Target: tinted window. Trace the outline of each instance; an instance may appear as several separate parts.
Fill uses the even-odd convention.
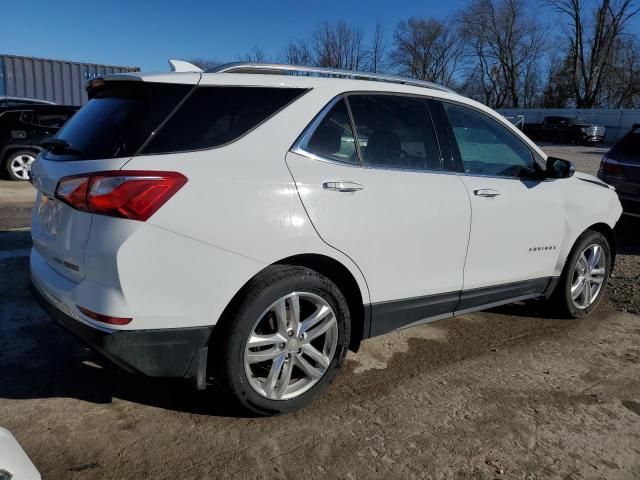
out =
[[[354,121],[356,132],[364,165],[423,170],[441,170],[440,155],[436,138],[427,107],[426,100],[414,97],[386,95],[350,95],[348,99]]]
[[[493,119],[472,109],[445,103],[445,109],[449,118],[459,150],[465,172],[473,174],[516,177],[531,177],[536,175],[535,163],[532,152],[526,145],[504,126]]]
[[[613,150],[621,153],[634,155],[638,162],[640,159],[640,128],[636,128],[631,132],[624,137],[617,143],[614,145]]]
[[[144,154],[153,154],[185,151],[217,147],[235,140],[267,119],[305,91],[301,89],[252,87],[199,87],[192,94],[144,149]]]
[[[69,114],[52,113],[38,112],[37,114],[38,118],[36,123],[41,126],[46,127],[55,128],[61,128],[71,115]]]
[[[58,160],[93,159],[122,157],[134,155],[152,133],[193,87],[186,85],[162,84],[135,82],[116,82],[106,82],[105,86],[91,92],[92,99],[71,118],[59,132],[57,137],[66,141],[70,145],[70,149],[58,149],[46,153],[47,158]]]
[[[350,121],[346,105],[344,100],[339,100],[324,117],[307,142],[302,148],[311,153],[338,161],[350,163],[358,163],[353,132]]]

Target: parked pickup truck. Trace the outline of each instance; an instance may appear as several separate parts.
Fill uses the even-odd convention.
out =
[[[546,116],[541,124],[532,123],[530,124],[525,123],[523,129],[524,133],[532,139],[537,140],[561,141],[563,142],[581,144],[595,144],[603,141],[605,134],[605,127],[590,124],[577,117],[559,116]]]

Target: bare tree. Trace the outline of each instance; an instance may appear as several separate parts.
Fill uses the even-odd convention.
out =
[[[561,57],[558,52],[553,52],[549,61],[548,76],[541,99],[540,106],[547,108],[566,108],[574,105],[573,91],[570,79],[568,75],[570,59],[563,52]]]
[[[611,71],[610,67],[614,48],[624,30],[627,23],[640,10],[633,5],[633,0],[598,0],[594,12],[589,16],[586,0],[549,0],[545,2],[570,20],[570,28],[568,34],[570,68],[569,73],[571,77],[573,91],[577,108],[591,108],[598,104],[600,94],[607,76]]]
[[[254,46],[250,52],[246,54],[238,56],[238,61],[244,62],[265,63],[269,62],[269,59],[266,53],[258,46]]]
[[[381,19],[377,18],[372,35],[370,44],[365,54],[366,62],[366,70],[373,72],[379,72],[384,70],[386,66],[386,52],[387,48],[385,27]]]
[[[474,0],[469,7],[459,15],[459,23],[466,50],[466,58],[470,72],[465,84],[465,88],[471,88],[471,93],[479,88],[482,92],[482,100],[495,108],[507,106],[518,107],[527,102],[527,95],[531,99],[534,95],[534,82],[544,47],[544,34],[535,16],[527,10],[526,0]]]
[[[394,47],[391,53],[391,61],[400,74],[423,80],[438,82],[445,85],[452,85],[456,67],[461,57],[462,49],[462,43],[457,35],[455,28],[440,20],[411,18],[399,23],[394,32]]]
[[[361,68],[364,64],[365,58],[365,49],[363,45],[364,35],[360,29],[350,25],[343,21],[338,21],[334,25],[325,20],[312,36],[311,47],[313,55],[313,63],[318,66],[342,69],[357,70]]]
[[[637,37],[629,35],[624,35],[617,41],[613,47],[609,66],[604,81],[599,103],[603,106],[611,108],[637,108],[640,103],[640,43]]]
[[[311,50],[307,41],[303,40],[299,40],[297,41],[289,41],[280,55],[278,60],[282,63],[305,66],[312,65],[314,62]]]

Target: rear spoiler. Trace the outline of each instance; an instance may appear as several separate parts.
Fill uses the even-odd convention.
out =
[[[198,85],[202,76],[202,70],[186,62],[181,62],[191,67],[185,66],[179,67],[171,72],[163,72],[149,73],[137,72],[117,73],[96,77],[86,82],[85,87],[90,99],[95,90],[103,86],[107,82],[141,82],[164,83],[171,83],[193,85]]]

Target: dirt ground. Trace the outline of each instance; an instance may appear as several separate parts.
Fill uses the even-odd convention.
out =
[[[10,204],[2,197],[7,182],[1,182],[0,191],[0,247],[0,399],[0,425],[12,431],[46,479],[302,478],[555,479],[640,479],[640,323],[639,294],[640,224],[624,222],[619,233],[621,248],[614,277],[602,306],[584,321],[553,319],[542,302],[532,301],[434,323],[366,341],[357,354],[350,353],[341,373],[325,395],[305,410],[278,418],[242,418],[215,390],[196,392],[185,382],[136,378],[111,368],[47,318],[32,300],[27,288],[29,231],[6,230],[28,227],[29,185],[18,186]],[[593,173],[601,154],[580,152],[586,147],[544,147],[561,149],[565,159],[574,154],[578,168]]]
[[[17,182],[5,180],[0,180],[0,232],[14,229],[30,227],[30,214],[33,204],[35,196],[35,189],[27,182]]]

